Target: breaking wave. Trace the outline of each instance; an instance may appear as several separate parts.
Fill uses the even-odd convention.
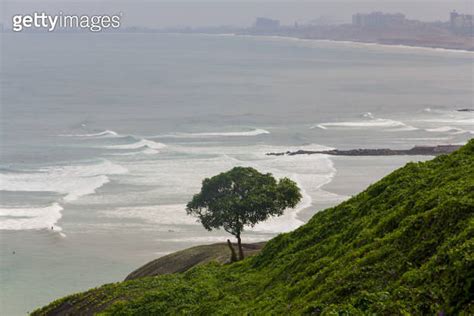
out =
[[[425,123],[432,123],[429,125],[435,125],[432,127],[426,128],[425,131],[429,132],[448,133],[452,135],[465,134],[474,134],[474,129],[472,128],[474,125],[474,113],[468,111],[450,110],[435,110],[428,108],[424,111],[430,113],[430,117],[417,120],[420,122]]]
[[[104,160],[96,164],[62,166],[42,168],[31,172],[10,172],[0,174],[0,190],[9,191],[40,192],[53,192],[65,195],[62,199],[66,202],[75,201],[82,196],[94,193],[99,188],[110,181],[107,175],[120,174],[128,173],[128,170],[121,166],[113,163],[107,160]]]
[[[474,134],[474,131],[470,131],[455,127],[449,126],[441,126],[443,127],[425,129],[427,130],[425,131],[431,132],[446,133],[450,133],[455,135],[458,134],[463,134],[467,133]]]
[[[231,132],[216,132],[194,133],[179,133],[163,135],[156,137],[177,138],[189,138],[212,137],[248,137],[262,135],[266,134],[270,134],[270,132],[264,129],[254,129],[249,131]]]
[[[127,144],[114,145],[106,146],[106,148],[111,149],[133,149],[144,148],[144,147],[156,150],[166,147],[166,145],[162,143],[157,142],[145,139],[141,139],[133,143]]]
[[[375,118],[368,116],[364,116],[370,120],[360,121],[334,122],[323,123],[315,125],[311,127],[312,129],[317,128],[323,129],[325,130],[331,128],[356,128],[360,129],[377,128],[393,128],[389,131],[408,131],[417,130],[417,128],[396,120]]]
[[[116,156],[125,156],[144,155],[154,155],[159,153],[159,151],[155,149],[149,148],[144,148],[144,149],[137,151],[121,153],[113,153],[109,155]]]
[[[42,229],[49,229],[53,228],[54,231],[62,231],[61,227],[55,225],[62,216],[61,211],[64,209],[57,203],[53,203],[51,206],[34,208],[0,208],[0,230],[19,230]]]
[[[118,137],[119,135],[119,134],[111,130],[107,130],[100,132],[96,133],[82,134],[63,134],[59,136],[68,137]]]
[[[124,207],[120,207],[113,210],[101,212],[101,215],[108,218],[129,219],[134,219],[143,221],[147,223],[161,225],[195,225],[197,221],[196,218],[187,215],[185,210],[187,206],[184,204],[174,204],[170,205],[142,206]]]
[[[448,117],[444,118],[428,119],[420,120],[421,122],[440,123],[454,124],[463,125],[470,125],[470,126],[474,125],[474,117],[472,118],[458,117],[460,118],[451,117]]]

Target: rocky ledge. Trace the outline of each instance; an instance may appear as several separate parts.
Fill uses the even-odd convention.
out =
[[[215,243],[217,244],[195,246],[190,248],[169,254],[152,261],[132,272],[127,276],[125,280],[130,280],[145,277],[184,272],[195,266],[215,261],[224,264],[229,262],[230,258],[230,252],[227,243]],[[266,242],[258,242],[260,243],[246,244],[242,245],[246,257],[255,255],[260,252]],[[237,245],[233,244],[235,250]]]
[[[424,155],[435,156],[443,154],[447,154],[455,151],[461,147],[461,145],[439,145],[437,146],[416,146],[410,149],[390,149],[386,148],[376,149],[357,149],[341,150],[337,149],[318,151],[304,150],[281,152],[272,152],[265,154],[269,156],[281,156],[286,155],[290,156],[297,155],[325,154],[329,155],[346,156],[384,156],[407,155]]]

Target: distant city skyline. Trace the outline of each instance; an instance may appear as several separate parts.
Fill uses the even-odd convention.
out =
[[[283,25],[291,25],[296,22],[301,23],[306,23],[322,17],[335,23],[350,23],[353,13],[379,11],[393,13],[401,12],[409,19],[417,19],[425,21],[449,21],[449,15],[452,10],[470,14],[474,14],[474,4],[472,0],[436,1],[431,0],[397,1],[392,0],[364,1],[337,0],[331,1],[274,1],[268,0],[246,1],[179,1],[175,2],[163,1],[108,1],[97,1],[91,0],[78,2],[74,1],[8,1],[0,0],[0,7],[1,14],[0,20],[7,28],[11,23],[11,17],[15,14],[21,13],[42,12],[55,13],[60,11],[77,14],[110,14],[120,12],[124,14],[123,25],[157,28],[166,27],[181,27],[186,26],[195,27],[229,25],[241,27],[253,25],[256,17],[266,17],[279,20]]]

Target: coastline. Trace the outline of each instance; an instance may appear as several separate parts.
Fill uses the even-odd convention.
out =
[[[474,54],[474,48],[470,50],[456,48],[454,47],[445,47],[433,45],[422,46],[418,45],[413,45],[406,43],[391,44],[378,41],[368,41],[348,40],[308,38],[285,35],[250,34],[236,33],[178,33],[175,32],[166,34],[202,35],[211,36],[244,37],[255,38],[278,39],[313,43],[315,42],[337,44],[377,48],[397,48],[404,49],[423,50],[431,52],[456,53],[469,54]]]
[[[376,46],[384,48],[391,48],[414,49],[418,49],[422,50],[443,52],[454,53],[463,53],[474,54],[474,49],[470,50],[459,49],[455,48],[450,48],[438,46],[427,46],[411,45],[407,43],[405,44],[390,44],[381,42],[377,42],[348,40],[324,39],[314,39],[315,41],[324,42],[338,43],[347,44],[355,44],[372,47]],[[301,38],[297,39],[305,40]],[[306,39],[311,41],[312,39]]]
[[[321,42],[325,42],[345,44],[355,44],[368,47],[373,47],[375,46],[383,48],[391,48],[412,49],[432,51],[452,53],[463,53],[474,54],[474,50],[468,50],[452,48],[441,47],[435,46],[421,46],[405,44],[389,44],[381,42],[370,42],[345,40],[327,39],[306,39],[294,37],[300,40],[317,41]]]

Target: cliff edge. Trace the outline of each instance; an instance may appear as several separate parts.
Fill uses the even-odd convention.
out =
[[[226,243],[217,243],[209,245],[202,245],[189,248],[163,256],[146,264],[130,273],[125,279],[125,281],[146,277],[168,274],[185,272],[186,271],[193,267],[211,262],[217,262],[222,264],[229,263],[230,259],[230,251]],[[248,257],[258,254],[265,244],[265,242],[259,242],[261,243],[246,244],[242,244],[245,256]],[[238,245],[233,245],[235,250]]]

